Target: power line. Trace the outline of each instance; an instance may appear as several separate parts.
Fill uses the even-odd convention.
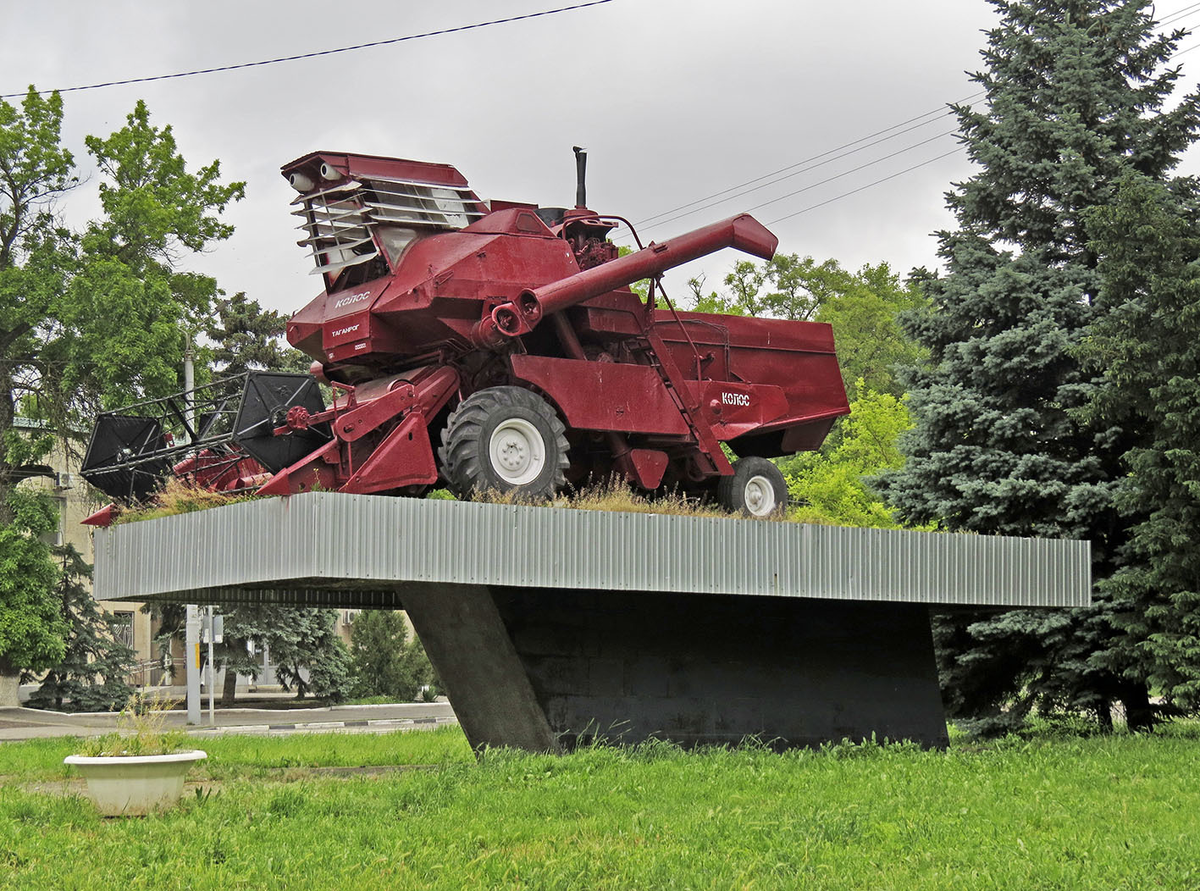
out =
[[[800,174],[856,153],[934,122],[937,116],[943,116],[951,113],[945,105],[859,138],[766,174],[676,207],[664,211],[636,222],[640,226],[677,212],[693,208],[697,211],[708,208],[764,187],[774,184],[792,176]],[[802,166],[813,165],[768,183],[740,192],[738,190]],[[983,96],[984,90],[951,104],[961,105]],[[655,227],[671,222],[689,214],[683,214],[655,224]],[[935,115],[934,120],[929,120],[906,129],[899,129]],[[722,196],[729,197],[700,207],[695,206]],[[857,148],[852,148],[869,140],[874,140]]]
[[[951,113],[945,105],[794,163],[687,203],[674,207],[637,221],[637,227],[653,222],[655,228],[752,192],[778,183],[786,179],[815,169],[925,126],[934,120],[924,120]],[[1188,17],[1193,10],[1200,9],[1199,1],[1165,16],[1160,25]],[[964,105],[986,95],[985,89],[950,104]],[[1174,54],[1178,56],[1198,48],[1198,44]],[[769,182],[762,182],[780,174],[787,174]],[[690,212],[661,219],[685,210]]]
[[[308,59],[394,44],[473,30],[568,12],[609,3],[614,0],[590,0],[574,5],[449,28],[356,45],[257,61],[161,75],[143,77],[47,90],[36,91],[40,94],[73,92],[203,75]],[[0,94],[0,99],[21,98],[27,93]]]
[[[746,212],[754,211],[856,173],[875,165],[899,156],[920,147],[952,135],[958,131],[952,129],[912,144],[888,154],[821,180],[811,183],[793,191],[745,209]],[[684,213],[648,227],[654,229],[713,206],[708,205]],[[714,204],[724,203],[719,201]]]
[[[738,186],[734,186],[706,198],[699,199],[677,208],[654,215],[635,224],[639,226],[652,222],[651,228],[656,228],[676,220],[778,184],[786,180],[838,161],[937,122],[934,118],[875,139],[865,137],[855,142],[871,141],[847,151],[839,151],[847,146],[842,146],[796,163]],[[948,109],[940,109],[941,116],[952,114]],[[780,177],[775,174],[791,170]]]
[[[880,139],[874,138],[938,114],[948,113],[943,106],[801,161],[702,198],[646,218],[635,225],[654,222],[649,228],[654,229],[762,188],[777,184],[783,180],[825,165],[924,126],[936,119],[930,120]],[[755,210],[864,169],[947,135],[941,135],[920,142],[847,171],[750,208]],[[955,150],[838,196],[808,207],[772,222],[778,222],[823,206],[879,184],[889,181],[914,170],[956,153]],[[1199,1],[1166,16],[1159,25],[1191,16],[1193,10],[1200,9]],[[737,190],[831,155],[835,156],[821,162],[743,191]],[[1172,54],[1173,59],[1200,48],[1200,42]],[[963,105],[984,95],[987,91],[981,91],[952,104]],[[868,140],[875,140],[850,151],[843,151]],[[664,220],[660,218],[686,210]]]
[[[817,182],[807,185],[802,188],[759,204],[747,209],[747,212],[757,210],[807,191],[857,172],[946,137],[955,134],[957,130],[949,130],[886,155]]]
[[[1196,2],[1166,16],[1156,24],[1161,26],[1172,22],[1187,16],[1188,13],[1200,7],[1200,2]]]
[[[880,179],[779,218],[772,220],[765,225],[769,226],[792,218],[858,193],[949,157],[959,154],[959,150],[955,149],[943,154],[919,163]]]

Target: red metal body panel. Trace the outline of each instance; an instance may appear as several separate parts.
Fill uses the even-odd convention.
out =
[[[650,366],[552,358],[516,354],[511,358],[515,378],[531,384],[547,394],[559,409],[570,428],[595,431],[616,430],[629,433],[688,436],[689,430],[658,373]]]
[[[327,163],[344,175],[353,178],[373,178],[378,177],[429,183],[466,188],[468,183],[464,176],[451,165],[445,164],[369,155],[319,151],[301,157],[282,166],[281,171],[285,177],[294,172],[308,170],[319,176],[316,172],[321,163]]]
[[[428,433],[429,420],[441,410],[460,383],[457,372],[448,366],[419,368],[405,375],[379,380],[351,389],[348,396],[338,399],[326,417],[308,419],[313,423],[330,420],[334,437],[326,445],[278,473],[259,489],[260,494],[294,494],[318,487],[363,494],[436,483],[438,474]],[[287,426],[279,428],[276,435],[288,435]]]
[[[778,239],[749,215],[743,214],[627,255],[589,268],[576,275],[538,287],[527,288],[512,302],[493,308],[485,323],[485,334],[480,340],[484,343],[499,343],[490,335],[493,330],[505,336],[516,336],[530,331],[544,316],[627,286],[632,282],[661,275],[665,271],[727,247],[732,247],[765,259],[772,258]]]
[[[771,384],[782,389],[787,402],[786,412],[776,418],[764,418],[760,429],[741,431],[765,433],[817,420],[823,421],[848,414],[849,408],[840,371],[837,364],[831,328],[828,324],[684,312],[679,313],[680,324],[668,312],[658,311],[656,315],[656,328],[679,363],[694,358],[693,343],[703,358],[711,354],[713,358],[705,373],[710,378]]]

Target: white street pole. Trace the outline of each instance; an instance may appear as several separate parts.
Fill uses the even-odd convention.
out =
[[[214,613],[214,608],[211,604],[208,608],[208,654],[209,686],[209,723],[215,726],[215,668],[214,645],[215,631],[213,619]]]
[[[199,724],[201,719],[200,668],[200,619],[198,605],[188,604],[185,608],[186,613],[185,626],[185,647],[187,720],[187,724]]]

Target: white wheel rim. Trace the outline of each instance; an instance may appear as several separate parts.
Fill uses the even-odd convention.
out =
[[[534,424],[522,418],[510,418],[500,423],[491,434],[489,445],[489,458],[492,469],[505,483],[515,486],[525,485],[538,478],[546,464],[545,446],[542,436]]]
[[[744,501],[747,512],[754,517],[768,516],[776,507],[776,496],[774,487],[767,477],[760,475],[756,475],[747,480],[744,490]]]

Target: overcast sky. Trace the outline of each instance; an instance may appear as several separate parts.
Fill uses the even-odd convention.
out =
[[[237,233],[190,266],[214,275],[227,292],[243,290],[265,306],[293,313],[321,290],[288,212],[293,193],[278,171],[285,162],[318,149],[453,163],[481,197],[566,205],[574,202],[573,144],[589,150],[588,199],[592,209],[633,219],[645,238],[662,239],[748,209],[777,233],[782,251],[835,259],[851,268],[887,260],[897,272],[936,263],[934,230],[949,225],[942,193],[971,170],[951,134],[953,119],[936,111],[977,91],[964,72],[978,69],[985,30],[996,22],[985,0],[851,0],[835,4],[813,0],[613,0],[590,8],[352,52],[207,75],[65,93],[65,138],[85,174],[90,170],[82,136],[117,130],[139,97],[146,100],[155,123],[172,125],[183,154],[193,168],[219,158],[226,179],[247,181],[246,198],[227,213]],[[0,94],[59,88],[245,63],[418,34],[571,5],[569,0],[443,0],[437,3],[390,0],[189,3],[109,0],[4,1],[0,14]],[[701,274],[716,286],[735,258],[724,251],[668,277],[670,294],[683,295],[686,277]],[[762,177],[763,188],[670,221],[668,211]],[[1178,27],[1200,25],[1200,3],[1163,0],[1157,16]],[[94,178],[66,203],[77,226],[98,211]],[[830,152],[922,115],[886,141]],[[1198,52],[1179,59],[1200,70]],[[1183,39],[1184,50],[1200,42],[1200,35]]]

